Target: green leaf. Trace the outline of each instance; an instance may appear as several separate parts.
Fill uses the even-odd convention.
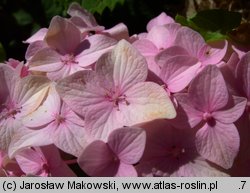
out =
[[[1,62],[5,61],[6,57],[6,54],[4,49],[1,43],[0,44],[0,62]]]
[[[113,10],[118,3],[123,4],[125,0],[82,0],[82,6],[89,11],[93,13],[97,12],[98,13],[101,15],[105,8],[107,8],[111,10],[112,12]]]
[[[235,28],[239,26],[241,22],[241,14],[237,12],[233,12],[221,9],[215,9],[213,10],[206,10],[199,12],[192,18],[190,20],[196,24],[196,26],[209,31],[214,31],[212,32],[218,31],[222,33],[223,34],[225,34]]]
[[[196,31],[202,31],[202,29],[198,27],[195,23],[188,19],[183,16],[177,14],[175,18],[175,20],[176,22],[181,24],[182,26],[186,26],[191,28],[195,30]]]
[[[207,42],[213,41],[222,40],[228,39],[228,36],[220,33],[221,32],[215,32],[207,31],[202,34],[204,38]]]
[[[228,33],[229,32],[233,29],[239,26],[241,22],[241,16],[239,13],[226,11],[227,10],[207,10],[199,12],[193,17],[188,19],[178,14],[175,18],[176,22],[180,23],[181,25],[189,27],[196,31],[200,33],[207,42],[212,41],[228,39],[229,38]]]
[[[13,15],[15,18],[18,24],[18,25],[23,26],[27,25],[32,23],[33,19],[31,15],[29,13],[22,9],[18,10],[18,11],[13,13]]]
[[[189,26],[190,24],[190,23],[187,18],[181,15],[177,14],[175,18],[175,20],[178,24],[179,23],[184,26]]]

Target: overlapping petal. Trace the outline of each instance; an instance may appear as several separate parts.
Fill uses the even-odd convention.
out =
[[[158,15],[158,16],[154,18],[149,21],[146,27],[147,29],[147,31],[149,31],[155,26],[163,25],[171,23],[175,23],[174,19],[167,15],[166,13],[162,12],[162,13]]]
[[[229,96],[225,81],[220,71],[217,67],[211,65],[207,67],[202,71],[202,72],[198,74],[192,82],[189,89],[190,97],[196,109],[200,110],[204,112],[208,111],[211,112],[218,110],[226,106],[227,102],[228,102]]]
[[[206,123],[196,134],[196,147],[198,152],[205,158],[227,169],[233,166],[233,162],[239,150],[239,146],[240,140],[238,132],[234,124],[226,124],[218,122],[216,122],[215,125],[210,125]]]

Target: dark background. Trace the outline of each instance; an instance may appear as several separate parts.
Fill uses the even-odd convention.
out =
[[[0,31],[0,42],[6,55],[1,57],[1,59],[14,58],[20,60],[24,60],[24,57],[27,46],[28,45],[21,42],[32,36],[31,35],[40,28],[48,26],[52,17],[56,15],[67,17],[66,11],[69,5],[73,1],[69,0],[0,0],[0,22],[1,26]],[[250,0],[125,0],[123,4],[118,3],[112,11],[107,8],[100,14],[95,12],[94,15],[99,24],[109,28],[120,22],[125,23],[128,27],[130,35],[137,33],[144,32],[146,29],[146,25],[148,21],[162,12],[165,12],[174,18],[177,13],[184,16],[191,13],[194,13],[199,10],[218,8],[233,9],[241,12],[246,20],[249,20]],[[195,2],[195,7],[190,7],[190,2]],[[82,2],[80,0],[75,1]]]

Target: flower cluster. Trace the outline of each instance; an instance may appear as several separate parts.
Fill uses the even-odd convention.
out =
[[[177,23],[163,12],[147,24],[147,32],[130,36],[126,25],[121,23],[109,29],[98,25],[94,17],[75,2],[68,9],[69,18],[54,16],[48,28],[41,29],[23,43],[28,44],[24,62],[11,59],[0,65],[0,176],[77,176],[68,165],[77,164],[88,176],[250,176],[250,167],[250,53],[238,49],[229,41],[206,42],[198,32]]]

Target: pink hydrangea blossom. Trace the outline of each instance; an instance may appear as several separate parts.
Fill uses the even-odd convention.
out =
[[[78,158],[78,162],[80,166],[88,175],[93,176],[137,176],[137,173],[133,165],[137,163],[140,159],[143,153],[145,145],[146,140],[146,136],[144,130],[139,128],[127,127],[129,128],[120,128],[115,130],[111,132],[108,138],[107,143],[99,140],[93,142],[83,151],[82,155]]]
[[[46,177],[46,176],[59,177],[74,177],[75,175],[72,171],[63,161],[60,157],[60,155],[57,149],[52,145],[50,146],[46,146],[39,148],[37,147],[24,149],[17,153],[15,157],[16,161],[25,175],[30,175]]]
[[[162,51],[172,46],[174,42],[175,38],[175,35],[180,28],[181,27],[179,24],[175,23],[168,23],[170,24],[162,25],[157,25],[153,27],[150,30],[143,38],[141,38],[133,43],[133,44],[140,52],[146,59],[148,64],[148,68],[158,76],[160,72],[160,68],[157,63],[156,65],[155,58],[156,56]]]
[[[226,54],[228,42],[227,41],[221,42],[215,42],[211,43],[211,45],[207,44],[201,35],[197,32],[187,27],[181,27],[181,29],[177,31],[176,37],[174,43],[175,46],[179,46],[185,49],[189,54],[191,56],[196,58],[201,62],[199,71],[203,69],[205,66],[210,65],[217,65],[219,66],[221,64],[222,60]]]
[[[204,158],[200,156],[196,149],[195,142],[195,131],[188,129],[177,129],[171,126],[168,122],[164,120],[154,121],[141,125],[142,128],[145,128],[147,140],[145,150],[143,155],[139,163],[136,167],[137,171],[140,176],[151,176],[166,177],[170,176],[174,177],[203,176],[227,176],[227,174],[216,168],[211,166]]]
[[[68,17],[54,16],[48,28],[42,28],[25,41],[27,48],[24,61],[19,61],[11,58],[0,64],[0,176],[10,177],[33,176],[46,177],[50,176],[71,177],[78,175],[119,177],[117,176],[158,176],[162,177],[189,176],[250,176],[250,158],[250,53],[248,44],[243,46],[229,40],[206,42],[201,33],[180,24],[163,12],[148,22],[146,32],[129,35],[127,26],[122,22],[109,28],[99,25],[93,15],[77,3],[72,3],[67,10]],[[68,167],[72,164],[75,173]]]
[[[23,128],[22,122],[22,118],[26,116],[37,108],[41,103],[47,91],[48,81],[45,77],[33,76],[28,76],[21,79],[18,74],[15,73],[14,69],[5,64],[0,64],[0,79],[1,84],[0,89],[0,128],[0,149],[6,151],[7,151],[12,138],[14,134]]]
[[[9,61],[4,62],[14,68],[17,74],[20,74],[18,75],[22,78],[29,75],[28,67],[24,64],[24,63],[14,59],[10,58],[10,59],[7,60]]]
[[[179,92],[183,90],[190,82],[195,76],[200,65],[200,63],[197,58],[188,56],[185,50],[184,50],[179,47],[172,47],[170,48],[165,50],[159,54],[157,56],[155,60],[158,65],[159,65],[161,69],[160,70],[159,77],[163,82],[162,86],[163,85],[166,90],[169,94]],[[169,57],[169,53],[174,53],[172,52],[178,53],[178,56]]]
[[[107,138],[110,132],[115,129],[124,126],[130,126],[142,122],[148,121],[159,118],[173,118],[176,116],[174,107],[166,93],[162,87],[152,82],[145,82],[147,75],[147,66],[146,62],[136,49],[132,47],[129,43],[124,40],[118,43],[112,51],[102,56],[97,62],[95,72],[91,71],[84,71],[78,72],[64,79],[58,83],[57,88],[59,94],[66,103],[76,112],[85,118],[85,124],[86,128],[93,137],[97,139],[107,140]]]
[[[115,39],[118,40],[124,39],[129,40],[129,35],[128,30],[126,25],[122,23],[120,23],[109,29],[105,29],[105,27],[103,26],[98,25],[93,15],[86,10],[81,7],[78,3],[75,2],[70,5],[68,11],[67,9],[67,13],[72,17],[69,20],[74,24],[76,25],[83,35],[90,35],[94,32],[96,34],[101,34],[106,35]]]
[[[246,103],[246,99],[242,97],[238,97],[229,95],[224,79],[219,69],[215,66],[209,65],[202,70],[193,80],[191,83],[187,93],[175,95],[179,104],[179,107],[177,111],[177,116],[175,120],[173,120],[173,124],[181,128],[195,127],[198,126],[199,128],[196,134],[195,143],[196,141],[196,147],[200,155],[205,158],[227,169],[231,167],[236,156],[239,150],[239,144],[240,140],[238,131],[233,123],[241,116],[244,111]]]
[[[28,43],[29,45],[26,51],[25,55],[25,59],[28,61],[40,50],[47,47],[48,46],[46,42],[45,43],[45,38],[48,31],[48,29],[46,28],[41,28],[29,38],[28,39],[24,41],[24,43]]]
[[[30,49],[27,55],[29,62],[29,71],[35,71],[46,72],[48,77],[52,80],[58,80],[62,78],[72,74],[85,68],[90,68],[90,65],[94,63],[101,55],[109,49],[116,43],[115,39],[102,35],[94,35],[87,38],[83,38],[78,28],[73,24],[67,20],[58,16],[57,16],[52,19],[44,40],[48,46],[42,46],[42,50],[39,42],[38,45],[38,51],[36,45]]]
[[[69,7],[67,11],[67,13],[71,16],[70,21],[76,25],[80,30],[83,33],[93,31],[102,31],[106,28],[103,26],[99,26],[96,21],[93,15],[87,11],[88,10],[82,8],[78,3],[74,2]]]
[[[85,124],[83,119],[76,115],[66,104],[62,102],[54,87],[56,85],[51,84],[47,97],[41,106],[31,113],[23,118],[22,121],[23,125],[27,128],[14,135],[11,143],[9,153],[12,157],[18,150],[26,147],[41,146],[52,144],[56,145],[59,148],[63,151],[78,157],[87,144],[92,140],[87,134],[84,127]]]

